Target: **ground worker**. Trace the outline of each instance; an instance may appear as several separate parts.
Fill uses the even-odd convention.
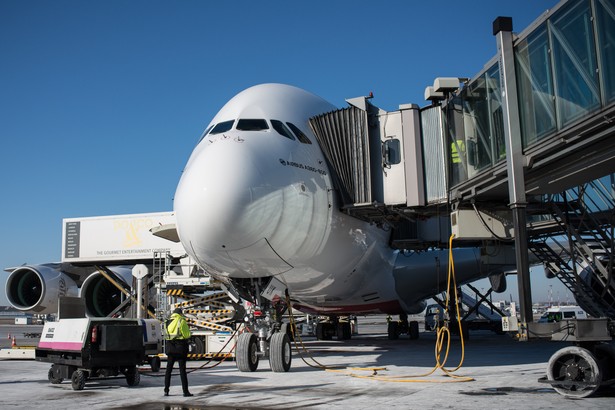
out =
[[[462,159],[465,154],[466,149],[464,140],[459,138],[451,143],[451,150],[452,173],[452,182],[453,184],[461,182],[463,175],[463,168]]]
[[[170,318],[165,322],[166,338],[166,346],[167,364],[165,376],[164,396],[168,396],[172,372],[175,362],[178,362],[183,393],[184,397],[194,396],[188,391],[188,382],[186,368],[186,363],[188,351],[188,340],[191,335],[188,325],[181,308],[176,308]]]

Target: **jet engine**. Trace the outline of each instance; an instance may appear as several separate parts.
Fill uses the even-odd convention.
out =
[[[67,274],[58,269],[59,264],[45,264],[43,265],[26,265],[13,269],[8,278],[6,284],[6,295],[11,305],[15,308],[19,310],[42,314],[43,313],[57,313],[59,296],[78,296],[78,287],[74,280],[70,278]]]
[[[83,300],[85,304],[85,309],[87,317],[103,317],[107,316],[115,310],[125,298],[123,292],[98,271],[96,271],[87,277],[82,284],[80,291],[80,296]],[[115,274],[115,282],[126,289],[130,289],[132,281],[132,272],[131,267],[121,266],[109,267],[109,270]]]

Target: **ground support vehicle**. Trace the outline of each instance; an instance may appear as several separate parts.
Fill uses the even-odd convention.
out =
[[[65,379],[70,379],[74,390],[83,390],[88,379],[111,377],[123,374],[129,386],[139,385],[140,377],[137,366],[148,362],[154,372],[160,369],[160,359],[158,355],[161,351],[162,334],[159,321],[154,319],[90,318],[71,318],[45,324],[38,346],[35,351],[35,360],[53,363],[48,373],[48,380],[53,384],[59,384]]]

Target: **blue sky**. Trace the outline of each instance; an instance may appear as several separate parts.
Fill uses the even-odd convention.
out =
[[[202,130],[222,105],[236,93],[257,83],[280,82],[302,87],[343,108],[345,99],[374,92],[374,104],[388,111],[410,102],[424,106],[423,91],[438,76],[473,77],[497,51],[491,23],[498,16],[512,16],[515,31],[521,31],[558,1],[554,0],[388,1],[339,0],[281,1],[158,1],[154,0],[52,1],[0,0],[0,194],[0,213],[3,222],[0,237],[0,268],[60,260],[62,218],[164,211],[172,210],[174,191],[184,165]],[[3,276],[0,280],[0,304],[6,304]],[[534,300],[540,300],[548,285],[534,290]],[[551,280],[555,295],[563,286]]]

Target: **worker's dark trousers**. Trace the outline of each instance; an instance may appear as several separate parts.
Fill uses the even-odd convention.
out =
[[[175,362],[177,361],[179,368],[182,387],[184,394],[189,393],[187,376],[186,369],[186,356],[182,355],[168,354],[167,364],[165,376],[165,386],[164,391],[168,393],[169,389],[171,380],[172,372]]]

